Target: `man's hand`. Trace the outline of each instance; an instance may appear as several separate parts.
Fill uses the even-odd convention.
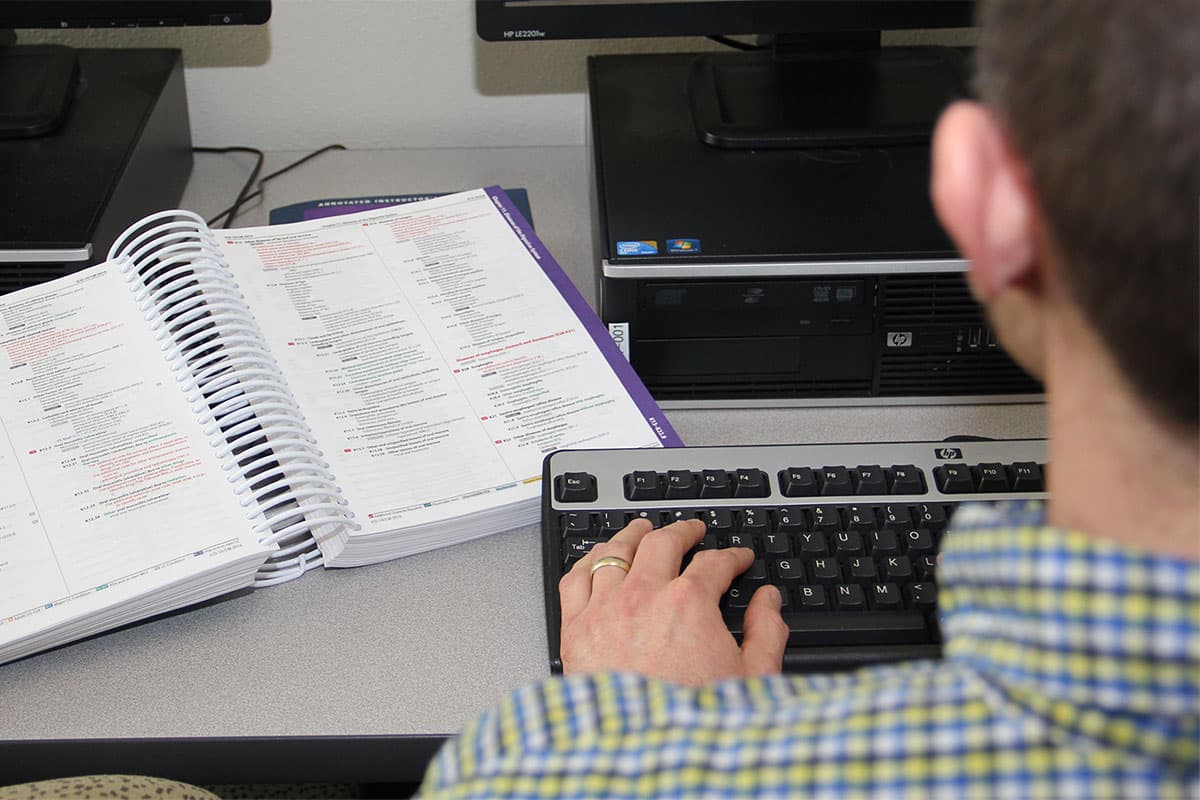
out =
[[[562,609],[561,652],[565,674],[613,670],[632,671],[678,683],[700,685],[726,678],[768,674],[780,671],[788,630],[780,615],[780,594],[773,586],[763,586],[753,595],[745,614],[744,642],[740,649],[723,622],[718,602],[733,580],[753,563],[754,553],[747,547],[699,551],[681,574],[680,569],[685,554],[701,540],[707,530],[700,520],[681,521],[655,531],[648,521],[638,519],[580,560],[558,585]],[[632,564],[628,574],[616,566],[605,566],[591,572],[598,559],[612,555]]]

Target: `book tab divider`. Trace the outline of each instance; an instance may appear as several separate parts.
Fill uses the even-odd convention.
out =
[[[121,271],[193,411],[226,471],[232,492],[238,496],[247,521],[263,543],[277,548],[260,568],[253,585],[266,586],[290,580],[323,563],[314,533],[327,531],[327,526],[358,528],[335,480],[222,254],[215,236],[199,215],[174,209],[149,216],[121,234],[107,256]]]

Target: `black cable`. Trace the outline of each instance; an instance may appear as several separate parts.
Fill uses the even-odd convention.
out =
[[[320,155],[331,150],[346,150],[346,146],[339,144],[331,144],[314,151],[263,177],[258,183],[259,189],[254,193],[248,195],[246,199],[250,199],[261,193],[263,184],[268,181],[295,168]]]
[[[216,214],[209,222],[210,226],[218,219],[226,215],[226,225],[231,224],[237,212],[238,207],[243,203],[261,195],[263,190],[263,185],[268,181],[293,169],[322,154],[331,150],[346,150],[345,146],[338,144],[331,144],[310,153],[261,178],[257,182],[257,189],[243,197],[239,195],[239,201]],[[222,149],[193,148],[198,152],[223,152]],[[257,169],[250,179],[251,183],[257,173]],[[248,187],[249,182],[243,190]],[[244,148],[250,150],[253,148]]]
[[[722,35],[710,35],[706,37],[710,40],[735,49],[749,51],[757,51],[767,49],[763,46],[744,42]]]
[[[200,153],[210,153],[221,154],[235,152],[250,153],[256,155],[256,163],[249,176],[239,192],[233,205],[218,214],[208,221],[209,225],[214,225],[218,219],[225,215],[225,225],[229,225],[232,221],[261,170],[265,157],[263,152],[256,148],[241,146],[232,146],[223,148],[193,147],[193,152]]]

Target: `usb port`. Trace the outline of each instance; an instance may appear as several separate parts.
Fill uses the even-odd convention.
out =
[[[968,341],[968,349],[978,349],[981,343],[983,332],[983,328],[979,327],[975,327],[970,329]]]

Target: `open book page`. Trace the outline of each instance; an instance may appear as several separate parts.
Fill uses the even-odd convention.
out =
[[[204,573],[235,570],[238,562],[259,563],[266,557],[170,369],[115,266],[101,264],[57,281],[0,297],[0,484],[5,487],[0,503],[0,649],[27,636]]]
[[[639,383],[641,407],[583,323],[531,253],[531,232],[524,240],[489,193],[479,189],[400,207],[270,228],[218,231],[226,257],[361,526],[363,535],[471,514],[540,495],[541,460],[546,452],[562,447],[651,446],[677,442]],[[531,505],[528,523],[537,518]]]

